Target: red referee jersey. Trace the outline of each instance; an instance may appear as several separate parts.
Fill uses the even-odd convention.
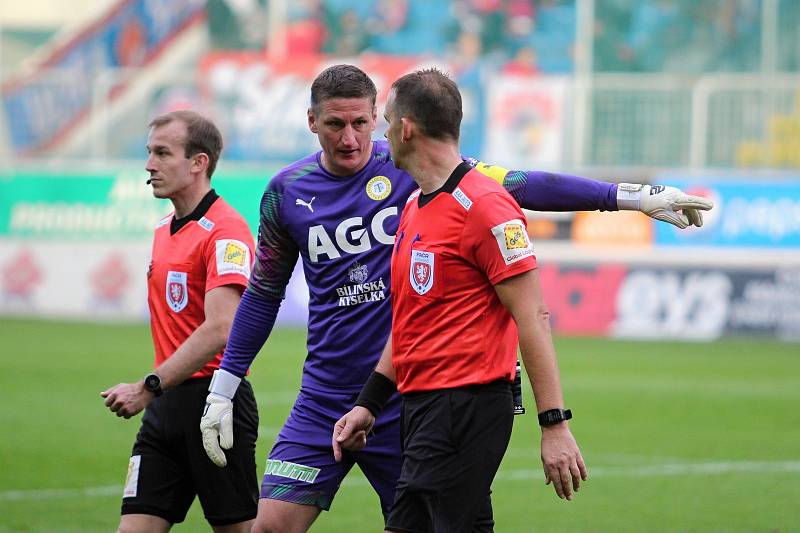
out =
[[[205,293],[222,285],[239,285],[246,287],[252,266],[254,245],[252,236],[245,220],[225,200],[206,196],[198,208],[201,212],[208,200],[214,200],[204,213],[196,211],[192,213],[194,219],[171,235],[172,214],[161,220],[156,227],[148,276],[148,301],[151,317],[151,328],[155,351],[155,366],[161,365],[205,320],[204,307]],[[215,358],[191,377],[210,376],[218,368],[222,355],[220,351]]]
[[[518,340],[516,325],[496,294],[493,284],[537,267],[531,243],[527,234],[524,215],[511,196],[497,183],[462,163],[454,172],[442,188],[420,208],[418,194],[413,194],[401,216],[392,261],[393,356],[392,363],[396,370],[398,390],[403,393],[488,383],[500,379],[514,380]]]

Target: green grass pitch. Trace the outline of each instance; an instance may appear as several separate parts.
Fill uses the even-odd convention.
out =
[[[538,430],[533,413],[517,418],[512,442],[493,488],[497,532],[573,531],[746,531],[785,532],[800,530],[800,345],[737,340],[712,343],[628,342],[593,339],[560,338],[556,340],[567,406],[576,414],[571,426],[589,467],[590,477],[573,502],[559,501],[550,487],[544,485],[538,449]],[[146,326],[35,321],[1,318],[2,363],[0,387],[0,531],[86,532],[115,530],[128,455],[140,419],[120,420],[104,408],[99,392],[114,383],[139,379],[152,364],[152,347]],[[263,472],[266,454],[296,395],[304,351],[304,331],[277,329],[254,365],[252,378],[262,416],[257,460]],[[357,468],[346,480],[330,512],[322,514],[312,532],[380,532],[382,524],[376,497]],[[197,503],[184,524],[174,527],[174,531],[208,531]],[[525,401],[530,411],[533,404],[529,393]]]

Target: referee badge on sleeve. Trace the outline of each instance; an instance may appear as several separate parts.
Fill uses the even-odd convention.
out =
[[[215,244],[216,248],[217,274],[220,275],[232,273],[239,274],[249,277],[251,272],[251,264],[250,251],[246,244],[241,241],[233,239],[224,239],[222,240],[217,240]]]
[[[434,274],[435,254],[431,252],[411,249],[410,277],[410,282],[415,291],[420,295],[424,295],[432,288],[434,280]]]
[[[516,219],[495,226],[491,230],[498,244],[502,256],[506,265],[514,263],[534,254],[533,247],[527,233],[525,224],[522,220]]]

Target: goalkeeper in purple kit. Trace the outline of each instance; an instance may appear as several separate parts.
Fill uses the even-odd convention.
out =
[[[284,168],[270,180],[261,201],[255,267],[235,317],[221,366],[212,381],[201,426],[204,445],[211,460],[221,467],[227,463],[223,449],[232,446],[232,398],[239,383],[269,335],[299,255],[310,292],[307,347],[300,392],[268,458],[254,531],[307,531],[322,509],[328,510],[341,483],[352,466],[357,463],[377,493],[385,516],[391,506],[401,463],[399,395],[394,395],[377,421],[368,446],[358,452],[347,452],[341,462],[335,461],[331,443],[332,427],[352,406],[379,359],[391,328],[390,259],[399,217],[408,198],[417,187],[412,177],[394,166],[387,141],[372,141],[377,117],[375,84],[362,70],[350,65],[336,65],[325,70],[313,81],[308,121],[310,130],[317,135],[323,149]],[[606,183],[569,175],[531,171],[510,171],[466,158],[470,165],[503,185],[523,208],[544,211],[559,211],[635,209],[682,227],[702,224],[701,210],[711,209],[711,203],[671,187],[651,189],[648,185]]]

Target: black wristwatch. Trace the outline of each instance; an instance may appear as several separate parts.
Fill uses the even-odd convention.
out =
[[[572,414],[570,409],[549,409],[538,414],[538,421],[541,426],[550,426],[572,418]]]
[[[161,395],[163,392],[161,385],[161,379],[159,375],[155,373],[150,373],[144,377],[144,388],[152,393],[157,397]]]

